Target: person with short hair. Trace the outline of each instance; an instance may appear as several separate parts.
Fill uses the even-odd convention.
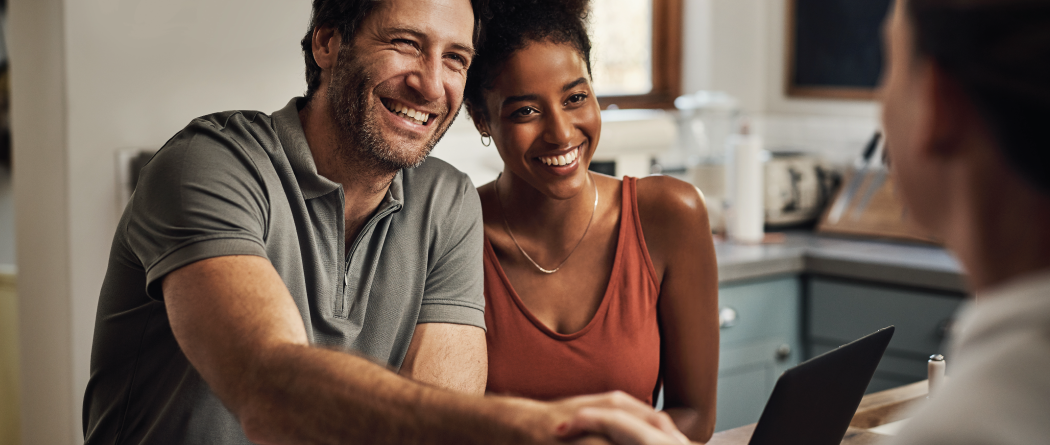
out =
[[[1044,132],[1050,117],[1050,0],[899,0],[887,27],[888,62],[882,93],[882,118],[893,175],[910,216],[943,240],[964,265],[975,298],[958,315],[947,356],[948,379],[890,443],[899,444],[1032,444],[1050,442],[1050,297],[1050,144]]]
[[[375,444],[608,443],[610,439],[635,443],[683,443],[669,418],[619,392],[544,403],[507,397],[482,397],[486,379],[482,258],[483,230],[479,198],[468,177],[439,160],[425,158],[458,114],[483,15],[479,0],[314,0],[312,22],[302,44],[307,64],[308,93],[277,112],[233,111],[198,117],[166,143],[145,167],[117,228],[100,298],[83,414],[86,444],[199,444],[358,443]],[[566,425],[576,417],[596,410],[629,431],[620,437],[595,425],[566,435]]]
[[[652,406],[663,388],[663,409],[689,439],[705,441],[711,437],[715,423],[719,336],[717,264],[703,196],[695,186],[667,176],[613,178],[588,171],[599,144],[602,123],[598,99],[591,85],[590,41],[587,34],[588,0],[520,0],[494,4],[492,20],[483,33],[485,44],[469,70],[464,102],[484,143],[491,143],[505,164],[499,178],[478,188],[484,213],[486,322],[489,365],[487,392],[548,400],[618,389]]]

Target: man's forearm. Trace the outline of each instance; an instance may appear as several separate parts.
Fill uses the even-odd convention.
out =
[[[356,443],[395,444],[492,443],[494,437],[517,443],[532,441],[527,436],[530,421],[538,427],[546,423],[542,417],[515,416],[520,422],[513,425],[497,417],[513,405],[520,405],[532,414],[544,411],[527,405],[539,405],[531,401],[463,395],[425,386],[401,377],[365,359],[340,352],[299,345],[276,347],[254,365],[238,388],[234,410],[250,440],[261,444],[280,443]]]
[[[413,382],[365,359],[345,353],[310,346],[300,315],[277,273],[266,259],[254,256],[226,256],[202,260],[173,271],[162,282],[165,305],[173,334],[187,358],[223,403],[235,414],[250,441],[263,444],[327,443],[424,444],[556,443],[555,434],[562,429],[561,437],[580,408],[601,407],[642,420],[642,432],[674,431],[669,418],[662,417],[648,406],[623,393],[578,397],[553,403],[455,393]]]
[[[431,443],[492,443],[479,436],[517,438],[517,432],[553,430],[552,420],[539,421],[540,428],[521,423],[543,418],[545,411],[534,406],[538,403],[456,394],[413,382],[365,359],[345,353],[310,346],[301,317],[284,284],[267,259],[253,256],[224,256],[198,261],[171,272],[163,282],[166,309],[176,339],[187,358],[225,405],[237,416],[246,435],[256,443],[388,443],[392,444]],[[516,410],[515,426],[494,417],[509,410],[493,408],[502,403],[521,403],[527,408]]]

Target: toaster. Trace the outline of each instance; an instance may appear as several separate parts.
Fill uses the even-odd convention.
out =
[[[765,224],[770,227],[779,227],[809,224],[817,220],[825,207],[834,188],[836,178],[831,169],[818,157],[811,154],[795,152],[773,152],[764,166],[764,179],[765,183],[764,206]]]

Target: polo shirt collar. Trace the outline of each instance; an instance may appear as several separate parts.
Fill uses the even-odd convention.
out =
[[[285,107],[272,114],[276,131],[292,168],[304,199],[313,199],[341,188],[341,185],[318,174],[314,159],[306,138],[299,115],[299,109],[298,104],[302,97],[295,97],[289,101]],[[396,174],[383,201],[383,205],[395,205],[398,209],[404,204],[403,177],[403,170],[399,170]]]
[[[397,172],[392,181],[384,199],[384,204],[394,205],[395,211],[400,210],[404,203],[403,176],[404,169],[402,169]]]
[[[299,117],[297,102],[303,98],[297,97],[290,100],[285,107],[273,113],[275,128],[286,155],[295,175],[296,180],[305,200],[312,199],[329,193],[339,188],[340,184],[319,175]]]

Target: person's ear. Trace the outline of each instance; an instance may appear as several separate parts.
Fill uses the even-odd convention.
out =
[[[339,32],[334,27],[318,27],[314,29],[312,37],[312,51],[314,59],[317,64],[321,69],[323,73],[327,72],[336,65],[340,47],[342,42]]]
[[[922,146],[928,150],[929,154],[942,157],[955,155],[966,146],[965,141],[973,125],[979,124],[980,118],[976,108],[963,88],[955,79],[936,63],[930,63],[922,75],[928,109],[925,115],[925,125],[928,139]]]
[[[487,120],[485,118],[479,110],[469,104],[466,105],[469,116],[475,127],[479,133],[484,135],[486,134],[491,135]]]

